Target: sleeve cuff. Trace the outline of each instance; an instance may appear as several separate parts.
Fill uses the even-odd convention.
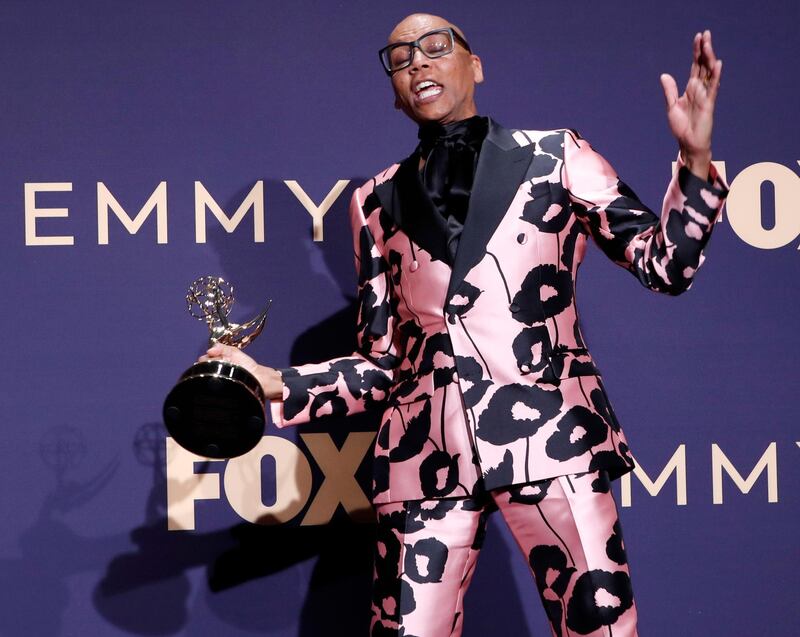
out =
[[[686,173],[685,182],[694,181],[698,187],[704,187],[709,189],[717,196],[723,199],[727,196],[729,188],[727,183],[723,180],[713,162],[709,165],[709,174],[707,179],[705,180],[692,173],[687,167],[679,150],[675,164],[675,172],[678,173],[682,172]]]
[[[716,221],[721,213],[724,201],[728,194],[728,185],[722,178],[713,163],[710,165],[708,179],[702,179],[690,171],[686,166],[679,152],[672,183],[678,186],[682,199],[695,211],[705,217],[710,221]],[[675,206],[680,209],[684,206]]]
[[[271,400],[269,403],[269,408],[271,420],[274,425],[279,428],[285,427],[286,425],[283,415],[283,401]]]

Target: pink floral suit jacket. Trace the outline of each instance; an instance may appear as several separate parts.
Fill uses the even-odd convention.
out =
[[[653,290],[675,295],[689,288],[728,190],[714,170],[706,182],[681,165],[668,186],[660,219],[618,178],[611,166],[573,131],[509,130],[490,120],[489,132],[481,148],[467,218],[452,268],[447,264],[446,221],[435,210],[421,183],[416,154],[382,173],[354,192],[350,210],[359,282],[358,350],[348,357],[283,370],[284,400],[270,405],[277,426],[298,425],[325,414],[350,414],[375,407],[384,411],[375,446],[373,499],[375,503],[466,496],[474,492],[604,468],[614,479],[634,468],[626,440],[607,398],[601,378],[582,337],[575,305],[576,275],[590,236],[609,257]]]

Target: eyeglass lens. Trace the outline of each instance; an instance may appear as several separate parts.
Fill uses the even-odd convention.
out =
[[[453,51],[453,39],[448,31],[429,33],[418,40],[418,45],[423,54],[429,58],[433,58],[440,57]],[[388,53],[388,60],[390,68],[394,70],[407,66],[411,61],[413,54],[413,45],[408,44],[394,47]]]

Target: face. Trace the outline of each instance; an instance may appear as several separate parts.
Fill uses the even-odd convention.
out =
[[[474,98],[474,85],[483,81],[483,77],[480,59],[456,42],[454,51],[450,54],[434,59],[427,58],[418,49],[414,48],[412,61],[409,66],[394,73],[391,78],[395,96],[395,106],[418,124],[435,122],[445,124],[465,119],[477,114]],[[415,14],[405,19],[395,27],[389,38],[389,43],[413,41],[429,31],[452,25],[441,17],[424,14]]]

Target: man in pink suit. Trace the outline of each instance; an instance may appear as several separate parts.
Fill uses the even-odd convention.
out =
[[[481,63],[458,28],[440,17],[414,13],[396,26],[380,56],[395,91],[396,106],[420,126],[420,144],[412,156],[384,171],[354,193],[350,209],[359,281],[358,350],[348,357],[278,371],[258,364],[238,350],[217,345],[206,354],[243,364],[261,379],[277,427],[303,423],[322,415],[381,409],[384,416],[376,439],[373,496],[378,522],[371,634],[434,637],[461,634],[464,595],[470,582],[489,513],[500,510],[530,565],[554,635],[636,636],[636,617],[625,550],[609,482],[634,468],[628,447],[579,328],[574,293],[577,271],[589,238],[651,290],[678,295],[690,286],[727,191],[710,162],[713,112],[721,71],[708,32],[694,36],[694,62],[685,92],[680,97],[673,77],[662,75],[669,123],[680,147],[679,167],[668,186],[660,218],[647,209],[585,140],[573,130],[511,130],[477,114],[473,87],[483,79]]]

